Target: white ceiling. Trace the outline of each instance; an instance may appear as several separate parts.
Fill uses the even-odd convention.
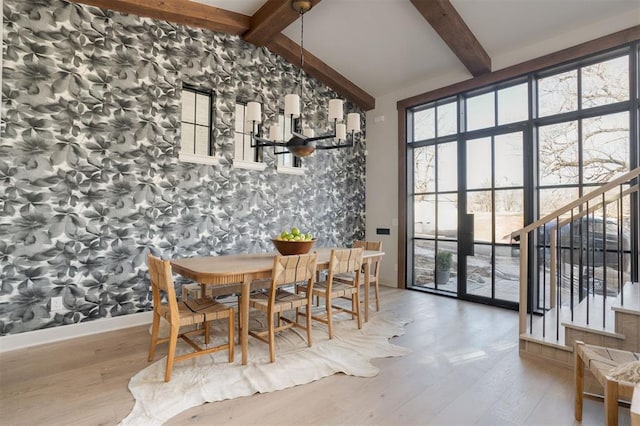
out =
[[[381,96],[426,79],[437,77],[450,72],[460,72],[465,68],[409,0],[323,0],[305,15],[304,45],[306,49],[374,97]],[[571,46],[636,25],[640,24],[640,0],[450,0],[454,6],[491,58],[494,70]],[[252,16],[266,0],[194,0],[202,3]],[[293,40],[300,43],[300,19],[282,31]]]

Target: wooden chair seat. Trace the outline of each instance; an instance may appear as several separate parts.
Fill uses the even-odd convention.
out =
[[[620,398],[630,401],[632,397],[634,387],[636,383],[618,379],[611,373],[623,366],[640,361],[640,353],[621,350],[585,344],[578,341],[575,347],[575,419],[581,422],[582,416],[584,385],[584,373],[585,365],[604,388],[605,424],[611,426],[618,424],[618,404]]]
[[[160,259],[150,254],[147,257],[153,298],[153,319],[148,361],[152,361],[158,344],[165,343],[169,344],[165,374],[165,382],[170,381],[174,362],[185,360],[223,350],[228,350],[228,362],[234,362],[234,325],[235,321],[234,308],[210,299],[187,300],[179,303],[177,300],[169,261]],[[194,335],[204,334],[204,344],[209,346],[210,338],[210,321],[227,318],[228,325],[228,339],[226,343],[212,347],[204,348],[190,338]],[[176,355],[177,339],[181,338],[195,350],[181,355]],[[170,328],[169,337],[163,338],[158,337],[161,317],[168,321]],[[197,325],[205,325],[193,330],[180,332],[181,327]],[[161,292],[166,293],[166,303],[162,302]]]
[[[350,298],[356,291],[355,286],[344,283],[338,282],[334,281],[331,287],[331,294],[333,298],[342,297],[346,297]],[[314,284],[314,289],[315,295],[323,296],[326,294],[328,286],[328,281],[323,281]],[[300,290],[306,293],[308,289],[304,285],[299,287]]]
[[[306,296],[292,293],[283,289],[278,289],[275,297],[275,301],[273,309],[274,312],[281,312],[306,306],[307,300]],[[257,293],[250,296],[250,307],[258,309],[264,312],[268,311],[270,297],[268,293]]]
[[[186,326],[203,323],[203,322],[221,319],[229,317],[229,306],[215,301],[211,299],[191,299],[185,302],[177,302],[178,312],[180,316],[179,321],[180,326]],[[169,306],[163,305],[159,307],[159,312],[162,317],[169,321],[171,317],[171,312]]]

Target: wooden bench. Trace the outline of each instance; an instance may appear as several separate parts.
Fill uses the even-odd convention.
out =
[[[610,374],[624,364],[640,361],[640,354],[633,352],[585,344],[577,341],[575,349],[575,419],[581,422],[582,416],[584,389],[584,372],[585,366],[590,370],[604,389],[605,424],[609,426],[618,425],[618,404],[620,398],[631,402],[635,382],[619,380]]]

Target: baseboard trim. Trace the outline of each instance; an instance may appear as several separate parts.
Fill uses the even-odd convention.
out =
[[[139,313],[107,318],[93,321],[49,328],[16,334],[7,335],[0,337],[0,353],[45,344],[111,331],[152,323],[152,311]]]

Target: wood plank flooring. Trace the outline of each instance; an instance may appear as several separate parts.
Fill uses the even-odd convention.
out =
[[[412,353],[404,357],[373,360],[381,371],[374,379],[335,375],[313,383],[276,392],[208,404],[185,411],[167,423],[173,425],[282,425],[305,424],[340,425],[366,424],[387,425],[573,425],[573,374],[570,370],[518,356],[518,318],[516,312],[410,291],[382,287],[381,309],[394,311],[413,320],[406,328],[406,334],[393,339],[393,343],[411,348]],[[141,326],[37,347],[0,354],[0,425],[115,425],[128,414],[134,402],[127,388],[129,378],[147,365],[148,326]],[[603,403],[586,399],[582,425],[603,425]],[[630,424],[629,410],[620,408],[620,424]],[[160,347],[156,359],[166,354],[166,348]]]

